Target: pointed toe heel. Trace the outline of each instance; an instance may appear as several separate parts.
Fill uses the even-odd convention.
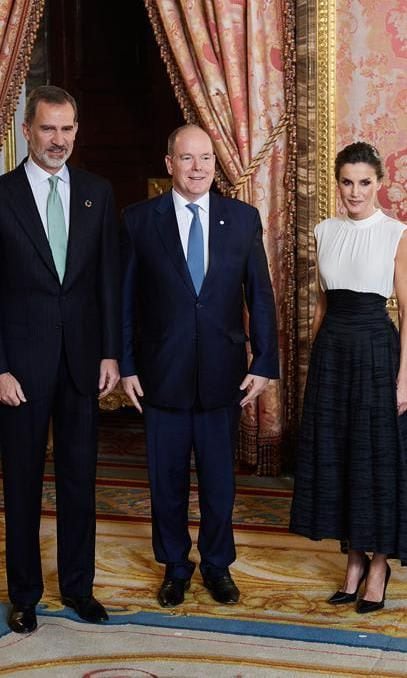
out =
[[[355,602],[357,598],[357,594],[361,585],[368,575],[370,565],[370,561],[369,557],[365,553],[364,565],[364,569],[362,574],[359,580],[355,592],[349,593],[339,590],[334,593],[328,600],[327,602],[333,605],[349,604]]]
[[[328,602],[333,605],[348,604],[356,601],[357,595],[357,590],[353,593],[348,593],[338,590],[328,599]]]
[[[387,587],[391,574],[391,567],[387,564],[386,568],[386,572],[384,585],[383,596],[381,601],[372,601],[366,600],[362,598],[358,601],[356,609],[357,613],[361,614],[365,614],[380,610],[384,608],[386,591]]]

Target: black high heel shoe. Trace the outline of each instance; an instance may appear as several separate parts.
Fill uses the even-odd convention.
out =
[[[349,593],[339,590],[337,591],[329,598],[327,602],[334,605],[346,604],[350,603],[355,602],[357,598],[357,594],[361,585],[368,575],[371,560],[369,558],[365,553],[364,558],[364,569],[362,574],[358,582],[356,589],[353,593]]]
[[[384,584],[383,596],[381,601],[369,601],[362,598],[358,601],[356,608],[357,613],[363,614],[373,612],[384,608],[385,596],[387,587],[391,574],[391,570],[390,566],[386,562],[386,572]]]

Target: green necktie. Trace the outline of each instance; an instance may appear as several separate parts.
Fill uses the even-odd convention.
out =
[[[64,276],[66,263],[67,241],[67,235],[63,208],[61,199],[58,190],[58,176],[52,176],[48,178],[50,185],[50,190],[47,201],[47,216],[48,238],[56,269],[61,283]]]

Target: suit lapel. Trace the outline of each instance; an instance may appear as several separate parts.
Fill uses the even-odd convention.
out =
[[[70,215],[66,265],[66,270],[63,282],[64,286],[68,284],[75,272],[82,259],[81,253],[83,252],[82,242],[84,235],[84,221],[81,217],[81,210],[87,198],[86,193],[86,189],[78,179],[75,169],[69,166],[70,182],[70,207],[69,211]]]
[[[167,193],[163,195],[156,208],[157,214],[156,224],[158,232],[165,249],[175,268],[192,294],[196,297],[196,294],[185,258],[179,233],[178,225],[171,193]]]
[[[222,264],[226,249],[226,241],[230,227],[230,222],[227,211],[221,197],[218,194],[210,192],[209,215],[209,264],[207,273],[202,286],[201,294],[213,283]]]
[[[58,280],[58,275],[54,263],[52,254],[44,228],[35,201],[24,167],[22,162],[15,171],[14,176],[14,180],[10,182],[10,191],[12,204],[20,225],[35,247],[39,255],[53,274]]]

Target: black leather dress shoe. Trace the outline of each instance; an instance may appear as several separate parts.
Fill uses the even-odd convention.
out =
[[[23,606],[17,605],[13,605],[8,618],[8,625],[11,630],[17,633],[29,633],[33,631],[37,628],[37,621],[35,609],[35,605],[29,605]]]
[[[213,578],[206,576],[203,579],[204,586],[209,590],[214,600],[223,604],[235,604],[239,601],[240,593],[229,573],[219,577]]]
[[[165,577],[157,595],[158,601],[162,607],[174,607],[180,604],[184,601],[184,593],[190,588],[190,580],[188,579]]]
[[[108,615],[103,605],[96,600],[93,596],[79,597],[67,597],[63,596],[62,601],[65,605],[75,610],[80,618],[90,623],[100,623],[108,620]]]
[[[360,587],[363,582],[367,577],[369,572],[370,562],[371,562],[368,556],[365,553],[364,562],[364,569],[362,574],[359,580],[355,591],[351,593],[344,591],[338,590],[326,601],[333,605],[338,605],[351,603],[356,601],[358,592]]]

